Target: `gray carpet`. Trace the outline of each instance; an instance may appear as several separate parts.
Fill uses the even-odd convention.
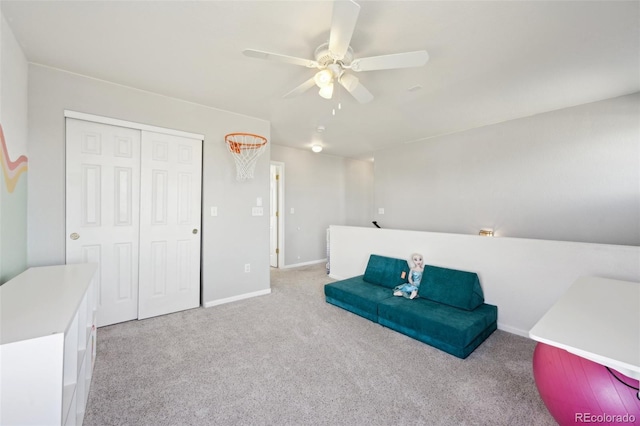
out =
[[[324,264],[298,268],[272,271],[272,294],[205,309],[197,309],[140,321],[133,321],[98,329],[98,352],[84,425],[498,425],[555,425],[539,397],[532,377],[531,364],[534,341],[501,331],[496,332],[464,361],[324,302],[323,285],[331,280],[325,275]]]

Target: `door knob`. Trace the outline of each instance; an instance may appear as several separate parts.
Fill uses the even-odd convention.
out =
[[[80,235],[79,234],[74,232],[70,234],[70,239],[75,240],[79,239]]]
[[[197,234],[198,232],[198,230],[197,229],[193,229],[192,232],[193,234]]]

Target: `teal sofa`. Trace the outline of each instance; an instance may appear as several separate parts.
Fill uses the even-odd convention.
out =
[[[407,282],[409,267],[406,260],[371,254],[363,275],[327,284],[324,288],[326,301],[356,314],[463,359],[475,350],[497,327],[497,307],[484,303],[484,296],[477,274],[429,265],[425,265],[422,279],[417,298],[411,299],[392,296],[392,289],[396,286]]]

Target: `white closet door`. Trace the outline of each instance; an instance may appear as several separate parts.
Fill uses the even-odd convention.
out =
[[[140,277],[138,318],[141,319],[197,307],[200,303],[200,235],[201,213],[201,174],[202,142],[194,139],[142,131],[140,223]]]
[[[138,257],[139,223],[140,131],[126,128],[66,118],[66,263],[97,262],[100,266],[96,275],[99,301],[97,319],[98,327],[138,318]]]

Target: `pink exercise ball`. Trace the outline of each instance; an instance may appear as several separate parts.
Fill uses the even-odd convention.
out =
[[[552,416],[561,426],[579,424],[640,424],[640,400],[637,395],[639,391],[626,386],[615,378],[613,374],[626,384],[638,388],[639,381],[628,377],[612,369],[613,375],[604,366],[549,345],[538,343],[533,354],[533,370],[535,382],[541,397]]]

